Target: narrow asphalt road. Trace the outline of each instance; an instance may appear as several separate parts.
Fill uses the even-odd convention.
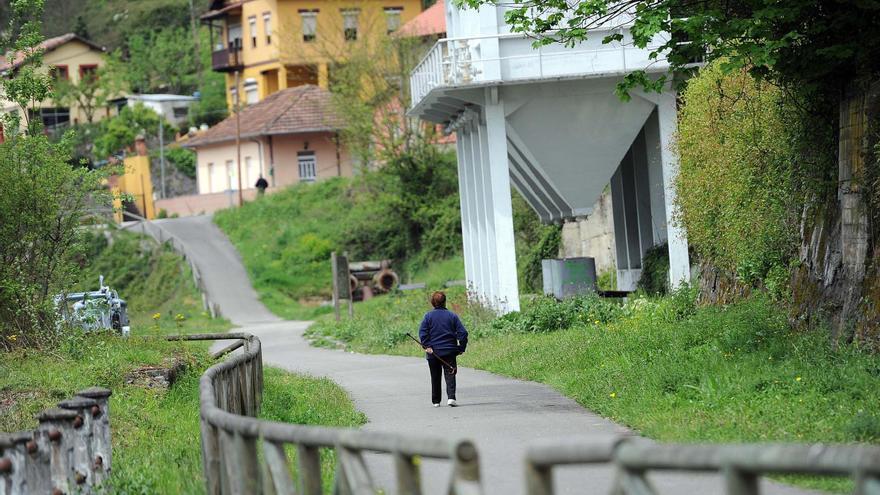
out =
[[[280,320],[266,309],[251,286],[237,251],[208,215],[156,221],[164,228],[182,240],[201,271],[209,293],[224,315],[242,330],[259,336],[263,344],[263,357],[265,362],[291,371],[329,377],[348,391],[358,409],[367,415],[369,422],[364,428],[369,430],[471,439],[476,443],[481,457],[481,472],[485,493],[492,495],[515,495],[524,493],[523,459],[526,446],[537,441],[595,440],[632,432],[592,413],[545,385],[517,380],[462,367],[458,374],[460,408],[430,407],[428,369],[423,359],[391,356],[364,355],[311,347],[301,336],[310,322]],[[558,469],[557,493],[609,493],[613,474],[608,467]],[[704,474],[652,475],[652,480],[662,493],[691,494],[723,493],[720,477]],[[449,476],[448,465],[427,461],[422,467],[426,494],[442,494]],[[385,493],[393,493],[393,466],[387,456],[375,455],[368,459],[374,479],[385,488]],[[811,493],[764,480],[761,493],[779,495]],[[460,361],[467,364],[466,353]]]

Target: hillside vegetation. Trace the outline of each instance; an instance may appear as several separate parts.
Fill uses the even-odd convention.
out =
[[[109,240],[102,233],[88,234],[77,290],[96,290],[99,274],[128,301],[133,333],[127,339],[108,332],[85,334],[77,329],[70,329],[60,335],[56,344],[40,350],[22,348],[3,354],[0,360],[0,431],[17,431],[36,427],[35,414],[82,389],[92,386],[108,387],[114,392],[111,398],[114,469],[112,493],[204,493],[199,440],[199,376],[213,362],[208,353],[208,343],[166,342],[161,336],[182,333],[222,332],[229,328],[228,322],[211,318],[204,312],[187,263],[168,247],[132,233],[116,231]],[[332,426],[358,426],[365,422],[363,415],[357,412],[344,390],[328,380],[290,374],[277,369],[266,368],[262,417],[272,420]],[[172,358],[184,363],[187,368],[167,391],[127,382],[126,375],[138,368],[168,364]],[[324,459],[328,473],[333,459]]]
[[[403,281],[424,282],[439,288],[448,280],[464,280],[458,187],[453,155],[429,146],[397,157],[376,171],[365,172],[354,178],[332,178],[313,184],[298,184],[235,209],[227,209],[215,214],[214,220],[238,249],[261,300],[278,316],[295,319],[310,318],[332,310],[324,303],[331,298],[331,270],[329,260],[331,251],[348,252],[351,260],[390,259]],[[537,216],[518,194],[513,193],[516,242],[521,287],[527,292],[538,289],[541,258],[556,257],[559,247],[559,226],[542,226]]]

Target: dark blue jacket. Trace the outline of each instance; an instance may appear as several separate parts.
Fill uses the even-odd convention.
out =
[[[455,313],[444,308],[437,308],[426,313],[421,323],[419,331],[419,337],[423,346],[433,348],[434,352],[441,356],[462,354],[465,350],[467,345],[468,333],[459,318]]]

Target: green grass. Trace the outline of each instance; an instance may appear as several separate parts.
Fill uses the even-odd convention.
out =
[[[444,260],[427,264],[427,266],[417,270],[406,270],[413,273],[406,278],[407,283],[425,283],[427,289],[436,289],[443,288],[446,282],[464,280],[465,277],[463,256],[457,256]]]
[[[546,383],[589,409],[661,441],[708,442],[857,442],[880,443],[880,417],[875,406],[880,402],[880,357],[849,347],[831,350],[824,330],[797,332],[790,329],[786,315],[760,295],[734,306],[693,308],[683,303],[680,295],[663,298],[640,298],[620,308],[587,301],[573,314],[574,322],[565,329],[541,333],[522,331],[529,323],[552,317],[543,298],[526,299],[522,316],[494,320],[464,300],[463,291],[449,291],[450,307],[459,310],[473,337],[467,352],[459,358],[460,364],[518,378]],[[373,300],[357,306],[355,321],[320,320],[309,332],[322,344],[340,342],[350,349],[363,352],[420,355],[421,351],[401,337],[405,331],[415,331],[422,314],[428,309],[426,293]],[[850,486],[840,480],[798,481],[814,487],[841,490]]]
[[[213,362],[207,353],[209,343],[166,342],[158,336],[179,333],[223,332],[231,327],[227,321],[210,318],[203,310],[187,264],[171,250],[134,234],[115,232],[113,245],[108,247],[99,237],[92,238],[91,262],[83,270],[79,289],[96,289],[98,273],[106,275],[108,284],[128,300],[133,335],[126,339],[109,332],[85,334],[76,330],[65,331],[54,344],[42,350],[22,349],[0,356],[0,431],[18,431],[37,427],[35,415],[80,390],[95,385],[110,388],[113,392],[110,403],[114,456],[113,493],[204,493],[199,436],[198,378]],[[343,390],[328,380],[294,375],[276,369],[266,368],[262,417],[273,420],[332,426],[357,426],[366,422]],[[125,375],[138,367],[165,363],[172,355],[186,363],[186,370],[169,390],[161,391],[125,383]],[[333,459],[325,455],[328,469]]]
[[[238,249],[255,289],[266,306],[276,315],[289,319],[309,319],[333,311],[330,306],[322,306],[321,302],[331,298],[331,270],[329,260],[331,251],[340,245],[340,226],[352,211],[353,201],[343,194],[349,184],[345,179],[333,179],[317,184],[305,184],[292,187],[282,192],[246,204],[241,208],[219,211],[213,219]]]

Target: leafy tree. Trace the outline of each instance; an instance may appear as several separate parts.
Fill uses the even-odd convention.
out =
[[[94,74],[82,73],[78,81],[74,82],[70,79],[60,79],[55,81],[54,86],[55,97],[61,104],[81,109],[87,122],[93,124],[96,112],[105,107],[108,101],[120,93],[123,82],[119,79],[105,67],[101,67]]]
[[[95,139],[95,153],[98,158],[103,158],[123,153],[128,149],[132,147],[138,134],[147,137],[158,136],[160,115],[139,103],[132,107],[126,107],[121,110],[118,116],[101,121],[98,135]],[[170,140],[174,133],[174,126],[166,121],[163,126],[166,134],[165,138]]]
[[[746,69],[755,76],[772,78],[814,88],[836,88],[856,77],[875,74],[880,66],[880,32],[877,28],[880,5],[878,1],[843,2],[835,0],[790,0],[783,2],[772,0],[735,1],[649,0],[597,0],[577,2],[554,0],[526,0],[511,7],[504,16],[514,32],[534,34],[538,45],[561,42],[571,46],[590,37],[589,29],[633,16],[631,31],[634,45],[644,49],[656,35],[666,32],[674,35],[651,53],[652,58],[668,51],[672,68],[678,71],[699,56],[708,60],[725,59],[724,70]],[[643,70],[628,74],[618,89],[622,96],[637,85],[657,91],[669,78],[668,74],[652,80]],[[455,0],[460,4],[476,7],[485,4],[497,4],[499,0]],[[621,33],[605,36],[603,43],[622,40]]]
[[[196,154],[191,150],[181,147],[174,147],[165,149],[165,159],[187,177],[194,179],[196,178]]]
[[[4,98],[17,104],[23,112],[4,115],[7,140],[0,145],[0,181],[4,186],[0,201],[0,348],[6,349],[20,345],[38,346],[46,343],[55,332],[55,315],[52,295],[69,287],[72,282],[75,268],[74,257],[81,248],[81,221],[88,207],[95,203],[105,203],[108,197],[100,191],[104,173],[70,165],[72,133],[68,133],[59,143],[54,144],[43,134],[40,120],[29,121],[23,132],[19,131],[19,114],[27,116],[27,110],[51,94],[49,77],[40,70],[42,59],[39,44],[42,40],[39,21],[43,5],[42,0],[12,0],[11,5],[11,20],[0,43],[6,53],[19,52],[24,54],[24,62],[20,69],[0,82]]]
[[[153,93],[158,92],[180,94],[191,94],[198,85],[198,55],[195,51],[194,43],[191,33],[186,29],[178,27],[133,34],[128,40],[125,54],[119,49],[112,55],[112,64],[125,80],[133,91],[141,93]]]
[[[190,124],[197,127],[204,123],[211,126],[221,121],[227,117],[228,113],[226,95],[226,79],[224,74],[208,70],[202,71],[199,86],[200,100],[191,108],[190,119]],[[200,32],[201,39],[199,45],[202,67],[211,67],[212,47],[209,41],[207,28]]]

